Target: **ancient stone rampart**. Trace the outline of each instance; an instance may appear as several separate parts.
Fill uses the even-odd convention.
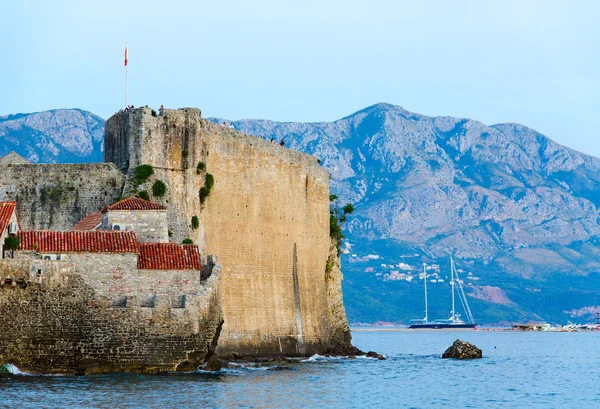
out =
[[[151,373],[167,371],[193,371],[211,354],[222,323],[222,318],[218,297],[218,286],[220,271],[217,264],[201,281],[201,271],[136,270],[137,254],[125,254],[69,253],[59,261],[42,260],[34,254],[17,252],[16,259],[0,259],[0,309],[3,313],[2,328],[0,332],[0,363],[12,363],[25,371],[49,373],[96,373],[129,371]]]
[[[330,252],[329,223],[329,176],[315,158],[221,126],[201,118],[201,110],[188,108],[180,110],[166,110],[164,116],[154,116],[149,108],[119,113],[107,120],[105,138],[105,161],[114,162],[127,176],[124,191],[147,190],[159,179],[168,186],[165,197],[150,199],[169,206],[169,226],[172,242],[190,238],[202,248],[204,253],[218,255],[223,270],[220,295],[225,321],[219,344],[220,354],[236,352],[257,355],[277,354],[300,355],[329,351],[339,338],[337,326],[348,332],[343,307],[340,314],[329,314],[331,285],[342,280],[326,280],[326,266]],[[135,166],[152,165],[155,174],[141,186],[135,186],[133,175]],[[198,194],[209,178],[214,179],[214,186],[202,204]],[[192,217],[200,220],[198,228],[192,228]],[[341,287],[336,297],[341,301]]]
[[[191,311],[191,301],[180,294],[161,295],[153,273],[139,272],[132,282],[124,276],[115,285],[112,270],[103,272],[108,278],[96,276],[98,260],[81,261],[78,270],[68,269],[65,273],[54,264],[47,265],[51,279],[20,289],[11,285],[0,294],[0,312],[13,309],[24,317],[35,317],[24,321],[14,320],[2,332],[0,345],[17,342],[6,332],[25,331],[34,340],[37,323],[48,322],[66,328],[46,342],[62,345],[73,354],[78,354],[74,345],[80,341],[91,347],[84,354],[109,354],[105,367],[120,362],[135,368],[143,340],[158,345],[149,354],[167,347],[167,329],[171,324],[178,328],[173,334],[184,349],[188,343],[206,342],[215,327],[216,308],[222,308],[225,321],[219,341],[219,353],[226,355],[236,352],[254,355],[301,355],[345,350],[350,340],[341,294],[341,272],[337,263],[333,269],[327,267],[338,254],[332,255],[329,234],[329,175],[312,157],[204,120],[199,109],[166,110],[164,116],[155,116],[149,108],[117,113],[106,122],[105,161],[112,163],[81,165],[0,165],[0,200],[16,200],[23,229],[45,229],[68,230],[87,214],[99,211],[123,197],[146,189],[152,200],[168,207],[168,239],[177,243],[188,237],[199,245],[202,253],[218,255],[222,271],[218,296],[200,297],[198,303],[204,307],[195,325],[175,305],[188,305],[184,310]],[[85,334],[98,327],[103,334],[114,333],[129,341],[122,344],[112,338],[83,338],[76,332],[77,322],[82,322]],[[134,169],[143,164],[152,165],[155,174],[140,184],[134,180]],[[21,363],[26,367],[42,357],[31,356],[18,341],[11,354],[24,354]],[[151,186],[160,179],[168,189],[163,197],[154,197]],[[48,311],[38,311],[27,300],[45,300]],[[174,279],[164,270],[155,275],[164,278],[166,292]],[[215,185],[200,200],[199,191],[212,180]],[[120,295],[118,287],[135,288],[136,294]],[[176,320],[167,325],[162,319],[184,318],[181,327]],[[145,295],[151,286],[157,288],[150,301]],[[152,312],[141,305],[155,304]],[[25,271],[36,271],[32,266],[24,266]],[[133,319],[136,313],[144,319]],[[113,308],[124,303],[126,308]],[[155,365],[164,367],[162,360]]]
[[[0,201],[16,201],[21,224],[23,229],[41,229],[68,230],[86,215],[92,213],[97,212],[109,204],[113,203],[120,197],[125,179],[124,175],[111,163],[97,163],[93,164],[22,164],[0,165]]]

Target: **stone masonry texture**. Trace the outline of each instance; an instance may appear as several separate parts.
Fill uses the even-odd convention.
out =
[[[40,260],[31,252],[18,252],[13,259],[0,260],[0,309],[4,318],[0,334],[0,363],[11,363],[26,371],[48,373],[79,373],[188,371],[196,369],[211,352],[212,345],[219,332],[222,321],[218,299],[219,270],[214,268],[207,280],[202,280],[199,270],[176,271],[136,270],[137,258],[135,254],[68,253],[59,261]]]
[[[164,116],[152,116],[151,110],[141,108],[129,113],[118,113],[107,121],[105,139],[105,161],[113,163],[127,174],[124,191],[133,190],[132,175],[136,166],[146,164],[154,166],[154,175],[138,189],[147,191],[155,180],[162,180],[168,186],[165,197],[150,199],[168,206],[171,240],[179,242],[190,237],[207,254],[217,254],[222,268],[220,295],[225,321],[219,342],[218,353],[225,355],[235,352],[256,355],[280,354],[303,355],[330,350],[334,339],[340,339],[337,327],[346,325],[343,306],[340,314],[330,314],[328,294],[332,283],[339,284],[341,280],[326,282],[326,265],[330,253],[329,222],[329,173],[319,166],[316,158],[218,125],[203,119],[199,109],[166,110]],[[207,173],[214,177],[214,187],[203,205],[199,202],[198,192],[205,182]],[[194,215],[200,218],[200,228],[192,229],[191,220]],[[197,172],[198,163],[206,168]],[[341,298],[341,286],[335,297]]]
[[[203,120],[200,109],[165,110],[165,116],[154,116],[150,109],[141,108],[118,113],[105,122],[105,164],[73,165],[0,165],[0,201],[16,200],[22,228],[68,230],[89,213],[97,212],[121,198],[142,190],[150,192],[150,200],[167,206],[168,241],[179,243],[187,237],[199,245],[203,255],[218,255],[217,275],[202,271],[202,282],[194,281],[197,291],[185,290],[191,279],[175,272],[134,270],[133,255],[93,256],[44,262],[42,279],[37,278],[37,260],[4,260],[0,265],[3,281],[10,275],[10,285],[0,286],[0,313],[12,311],[28,320],[11,320],[0,332],[0,362],[11,356],[25,369],[48,365],[55,353],[69,357],[61,367],[52,367],[54,371],[99,372],[114,370],[160,371],[166,368],[189,369],[202,360],[220,332],[217,352],[225,357],[235,352],[250,355],[303,355],[340,350],[351,344],[341,294],[341,274],[337,255],[332,256],[329,234],[329,174],[312,157]],[[136,165],[151,164],[155,173],[139,187],[132,178]],[[215,183],[204,203],[200,202],[199,191],[211,174]],[[152,184],[159,179],[168,187],[164,197],[152,197]],[[79,364],[101,359],[96,368]],[[199,228],[192,228],[192,217],[199,217]],[[338,263],[334,269],[327,269],[333,257]],[[164,228],[154,240],[164,240]],[[49,328],[61,329],[49,337]],[[20,285],[13,277],[23,275]],[[117,261],[98,258],[115,256]],[[197,306],[197,314],[190,313]]]

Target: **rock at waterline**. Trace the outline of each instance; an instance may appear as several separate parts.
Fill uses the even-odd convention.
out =
[[[13,375],[8,366],[9,365],[0,365],[0,378],[5,377],[12,377]]]
[[[482,358],[482,351],[474,345],[470,343],[458,339],[443,353],[442,358],[468,359]]]
[[[367,352],[366,356],[370,358],[376,358],[380,360],[384,360],[386,359],[384,356],[373,351],[368,351],[370,352]]]

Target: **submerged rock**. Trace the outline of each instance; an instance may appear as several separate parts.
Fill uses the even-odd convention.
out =
[[[380,360],[384,360],[386,359],[383,355],[379,354],[378,353],[373,351],[370,351],[366,353],[366,356],[370,358],[376,358]]]
[[[203,370],[207,371],[211,371],[215,372],[221,370],[223,366],[223,362],[215,355],[217,354],[211,354],[211,355],[206,361],[202,367]]]
[[[0,378],[12,377],[13,375],[8,365],[0,365]]]
[[[474,345],[470,343],[458,339],[443,353],[442,358],[468,359],[482,358],[482,351]]]

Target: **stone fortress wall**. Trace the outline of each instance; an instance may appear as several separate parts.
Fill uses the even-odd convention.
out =
[[[122,189],[125,179],[124,175],[111,163],[94,163],[90,164],[16,164],[0,165],[0,201],[16,201],[19,217],[23,229],[36,230],[44,229],[61,230],[69,230],[80,220],[88,214],[98,212],[106,206],[115,202],[122,195]]]
[[[236,352],[254,355],[286,354],[293,355],[339,351],[350,346],[349,330],[341,298],[341,270],[325,271],[332,256],[329,235],[329,176],[315,158],[218,125],[202,118],[199,109],[166,110],[164,116],[154,116],[151,109],[141,108],[128,112],[119,112],[105,122],[105,163],[85,165],[0,165],[0,200],[17,200],[22,229],[45,229],[68,230],[87,214],[95,212],[136,191],[147,190],[152,196],[152,184],[159,179],[168,186],[165,197],[150,199],[168,207],[168,233],[170,241],[178,243],[190,237],[205,254],[217,254],[222,270],[219,297],[225,321],[219,344],[219,353],[225,355]],[[135,186],[133,175],[135,167],[144,164],[152,165],[155,173],[141,186]],[[208,173],[214,177],[214,187],[203,205],[199,199],[199,189],[206,183]],[[191,227],[194,215],[200,221],[198,228]]]
[[[150,186],[158,178],[168,185],[167,195],[163,199],[150,198],[169,207],[169,227],[174,241],[190,238],[200,245],[205,254],[217,254],[223,270],[220,292],[225,322],[219,342],[219,353],[224,354],[235,352],[256,355],[279,354],[309,354],[339,348],[336,343],[343,338],[333,334],[349,334],[342,303],[328,296],[331,283],[326,280],[326,266],[330,251],[329,224],[329,173],[318,164],[316,158],[221,126],[202,118],[199,109],[165,110],[164,116],[154,116],[150,109],[139,108],[131,112],[118,113],[106,122],[105,143],[105,161],[114,163],[128,175],[124,190],[132,190],[132,175],[136,165],[151,164],[155,171],[153,177],[139,189],[151,191]],[[197,193],[205,182],[207,173],[214,177],[214,187],[203,205]],[[192,216],[198,216],[200,227],[193,230],[191,223]],[[202,172],[197,170],[198,163],[204,164]],[[339,342],[349,346],[349,338]]]
[[[0,335],[0,362],[7,361],[25,371],[51,373],[97,373],[130,371],[151,373],[177,370],[188,371],[196,369],[207,357],[220,330],[221,318],[218,296],[219,266],[201,277],[198,271],[137,270],[137,254],[91,253],[76,253],[62,254],[61,260],[51,261],[43,260],[34,252],[17,251],[14,259],[0,260],[0,311],[5,311],[12,319],[3,320]]]

